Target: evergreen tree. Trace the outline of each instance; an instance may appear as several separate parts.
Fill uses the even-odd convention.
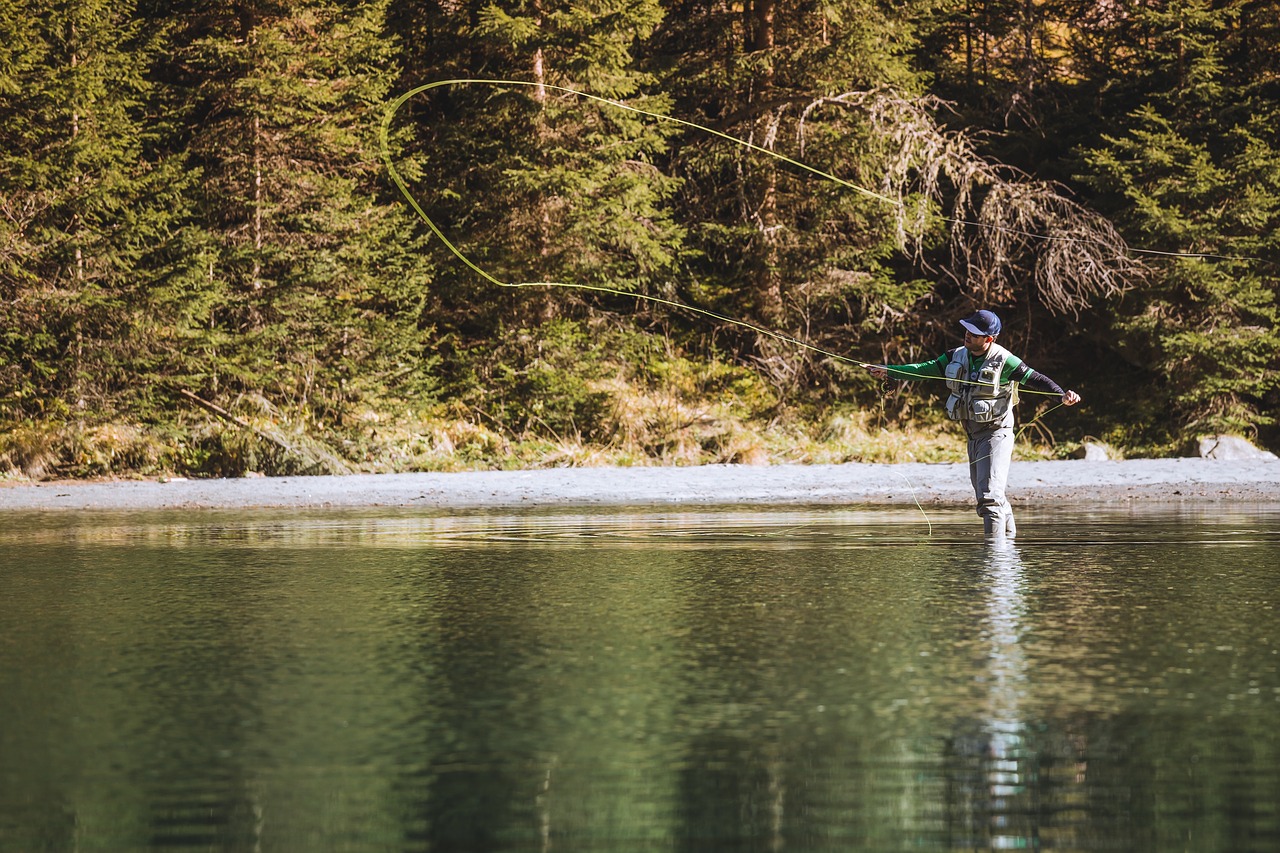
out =
[[[397,21],[397,29],[411,46],[409,80],[481,77],[519,81],[527,85],[442,87],[426,93],[406,110],[423,152],[424,169],[413,187],[423,204],[459,248],[489,274],[504,282],[563,282],[645,293],[664,292],[679,254],[681,236],[664,207],[676,184],[655,167],[671,128],[620,109],[571,94],[566,89],[619,100],[640,109],[664,112],[664,100],[644,96],[630,53],[634,42],[654,27],[661,14],[654,1],[608,0],[592,4],[539,2],[475,2],[423,7]],[[436,306],[462,324],[493,330],[493,322],[537,323],[571,310],[582,294],[564,289],[502,293],[462,265],[452,261],[441,269]],[[481,306],[499,307],[487,318]]]
[[[422,360],[421,304],[430,276],[416,224],[403,206],[389,198],[378,145],[378,127],[397,75],[394,40],[384,33],[386,2],[343,3],[326,0],[249,0],[238,4],[196,3],[163,7],[174,28],[175,51],[165,74],[179,85],[189,138],[181,141],[202,178],[196,195],[198,216],[205,233],[204,327],[190,344],[204,366],[199,388],[210,395],[254,390],[309,417],[341,418],[350,402],[409,380],[406,390],[425,390],[431,383]]]
[[[1141,70],[1134,83],[1148,95],[1100,145],[1088,153],[1089,174],[1103,203],[1112,206],[1137,245],[1161,251],[1229,256],[1173,260],[1162,264],[1158,282],[1117,306],[1115,327],[1124,355],[1153,369],[1148,412],[1174,430],[1247,432],[1272,424],[1276,390],[1280,385],[1280,334],[1276,298],[1280,252],[1280,103],[1266,75],[1277,45],[1259,41],[1248,13],[1256,4],[1177,0],[1140,12],[1146,50],[1134,63]]]
[[[665,98],[645,95],[646,77],[636,71],[631,52],[661,17],[656,0],[602,0],[596,3],[476,1],[404,8],[393,24],[407,46],[406,77],[411,84],[471,77],[519,81],[509,85],[455,85],[436,87],[409,101],[398,123],[416,135],[419,169],[411,187],[419,201],[456,246],[486,274],[504,283],[557,282],[669,298],[682,254],[682,231],[673,223],[668,207],[679,183],[659,168],[674,126],[568,92],[575,90],[659,114],[669,112]],[[597,359],[576,347],[589,334],[601,339],[601,321],[620,328],[652,318],[650,302],[562,287],[504,289],[440,252],[440,272],[429,298],[428,311],[442,330],[440,351],[451,398],[511,435],[531,432],[546,438],[599,435],[603,418]]]
[[[912,21],[929,3],[912,3],[894,9],[862,0],[816,3],[767,0],[736,8],[701,0],[673,1],[651,51],[657,58],[678,57],[662,70],[661,87],[674,95],[677,114],[866,187],[878,187],[885,172],[885,151],[866,114],[835,96],[884,88],[908,96],[922,93],[922,81],[912,70],[909,57],[915,36]],[[727,314],[810,338],[827,347],[842,349],[850,345],[850,324],[901,311],[921,295],[922,289],[895,236],[895,210],[883,201],[821,179],[760,153],[693,130],[684,134],[671,170],[687,180],[681,210],[697,252],[692,298]],[[767,366],[777,386],[795,388],[810,379],[805,351],[761,339],[741,339],[741,348]]]
[[[4,207],[0,275],[0,389],[11,417],[98,418],[137,409],[148,393],[147,370],[157,356],[155,329],[164,327],[166,307],[159,291],[178,268],[170,252],[173,236],[182,229],[181,176],[174,164],[153,154],[147,117],[152,89],[145,72],[153,46],[149,32],[134,19],[132,5],[84,0],[68,3],[8,0],[0,25],[0,196]]]

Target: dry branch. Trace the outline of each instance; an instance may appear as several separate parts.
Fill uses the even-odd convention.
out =
[[[994,164],[980,156],[963,133],[942,130],[932,116],[945,104],[937,98],[908,99],[886,88],[817,99],[804,110],[799,126],[802,147],[805,121],[820,106],[855,108],[866,116],[883,170],[878,192],[896,201],[895,224],[899,245],[924,262],[924,238],[939,209],[950,226],[951,264],[942,272],[970,290],[976,301],[993,304],[1009,300],[1021,280],[1031,279],[1041,302],[1055,313],[1076,315],[1097,298],[1122,293],[1147,276],[1147,267],[1129,253],[1123,240],[1110,221],[1067,197],[1059,186],[1033,178],[1007,165]]]
[[[250,432],[259,438],[275,445],[287,453],[303,461],[308,471],[313,471],[319,469],[331,474],[352,474],[352,468],[331,452],[318,448],[299,448],[284,440],[281,436],[259,428],[219,406],[196,395],[185,389],[177,389],[177,393],[183,398],[221,419]]]

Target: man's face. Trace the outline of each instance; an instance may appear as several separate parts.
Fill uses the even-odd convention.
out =
[[[994,338],[990,336],[986,336],[976,335],[966,329],[964,336],[964,344],[971,354],[976,355],[983,355],[988,351]]]

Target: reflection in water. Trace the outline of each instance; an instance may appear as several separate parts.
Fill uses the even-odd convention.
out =
[[[1023,566],[1016,546],[1009,544],[991,546],[988,566],[991,590],[988,602],[991,683],[989,716],[986,725],[990,738],[988,775],[993,817],[991,825],[992,846],[1002,849],[1018,849],[1035,839],[1017,833],[1015,810],[1007,807],[1008,803],[1026,792],[1029,785],[1034,784],[1031,765],[1035,757],[1027,751],[1021,709],[1021,700],[1026,690],[1027,679],[1026,664],[1019,640],[1024,607],[1023,592]]]
[[[435,519],[412,516],[220,517],[218,523],[113,517],[109,526],[39,518],[0,533],[0,849],[659,850],[1183,849],[1280,850],[1280,599],[1280,516],[1154,521],[1117,515],[1068,527],[1079,543],[1022,538],[1017,548],[986,549],[960,511],[925,541],[910,515],[789,510],[568,516]]]
[[[1027,691],[1027,664],[1020,640],[1023,628],[1025,572],[1019,551],[1012,543],[993,543],[988,550],[983,581],[987,588],[982,636],[985,665],[975,676],[985,687],[981,714],[972,732],[954,737],[951,746],[953,790],[951,823],[963,833],[952,841],[955,847],[979,846],[994,849],[1021,849],[1039,846],[1035,814],[1036,756],[1030,747],[1022,705]]]

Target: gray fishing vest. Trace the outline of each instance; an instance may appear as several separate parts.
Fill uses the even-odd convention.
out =
[[[950,352],[950,360],[945,370],[946,383],[951,392],[946,404],[947,414],[950,419],[978,424],[998,424],[1009,416],[1017,398],[1015,383],[1002,384],[1000,380],[1005,363],[1012,353],[992,342],[983,362],[974,370],[970,370],[970,354],[966,347],[960,346]]]

